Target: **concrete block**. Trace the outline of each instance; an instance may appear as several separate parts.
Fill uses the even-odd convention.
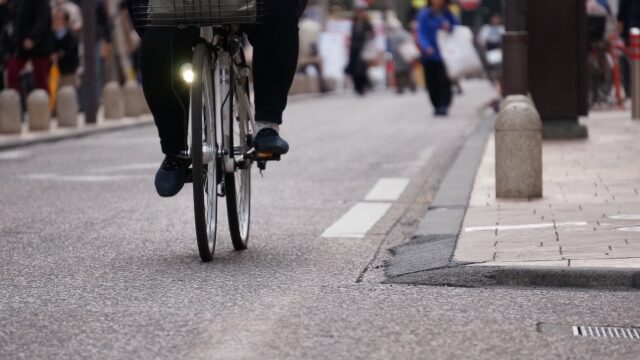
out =
[[[21,133],[21,109],[20,96],[18,92],[12,89],[4,89],[0,94],[0,134],[17,134]]]
[[[301,73],[297,73],[294,78],[292,85],[289,92],[290,95],[294,95],[303,94],[307,85],[307,77],[306,75]]]
[[[109,120],[114,119],[120,119],[125,116],[124,105],[124,99],[121,87],[117,82],[108,82],[104,87],[102,95],[102,102],[104,109],[105,119]]]
[[[531,104],[525,101],[513,101],[501,111],[496,122],[495,145],[496,173],[496,196],[500,198],[541,198],[543,193],[542,172],[542,124],[539,114]]]
[[[137,117],[143,114],[143,106],[142,102],[144,101],[140,87],[139,83],[134,80],[130,80],[125,84],[124,89],[124,99],[125,117]]]
[[[319,77],[315,76],[307,76],[307,80],[306,84],[305,93],[319,93],[320,91],[320,82]]]
[[[46,131],[50,129],[51,118],[50,113],[49,95],[45,90],[37,89],[30,93],[27,99],[27,107],[29,130],[32,131]]]
[[[58,93],[57,98],[56,110],[58,121],[58,126],[63,127],[76,127],[78,124],[78,118],[79,106],[75,87],[67,85],[61,88]]]

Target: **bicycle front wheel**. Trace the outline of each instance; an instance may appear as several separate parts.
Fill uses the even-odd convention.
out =
[[[218,143],[216,135],[216,115],[213,88],[211,60],[211,52],[205,44],[198,44],[195,48],[192,66],[194,76],[191,89],[190,128],[189,131],[192,166],[195,224],[198,248],[201,259],[206,262],[211,261],[215,250],[217,226],[217,199],[218,195],[217,182]]]
[[[229,229],[231,233],[231,239],[233,246],[236,250],[242,250],[246,249],[249,242],[249,231],[251,216],[251,162],[247,161],[239,163],[237,172],[225,174],[225,191],[227,199],[227,212],[229,220]],[[233,146],[233,153],[235,157],[240,157],[249,150],[247,143],[247,137],[249,133],[249,121],[245,110],[237,100],[233,105],[234,110],[230,126],[232,130]],[[240,94],[244,94],[243,90]]]
[[[234,248],[239,251],[247,248],[249,239],[251,206],[251,163],[248,159],[241,161],[235,161],[237,168],[235,172],[229,172],[225,174],[225,192],[230,233]],[[224,126],[228,126],[230,138],[228,142],[229,152],[234,159],[241,159],[249,149],[247,141],[250,136],[249,121],[250,104],[248,92],[248,80],[244,79],[242,83],[231,87],[231,94],[228,98],[232,100],[225,111],[229,111],[230,115]]]

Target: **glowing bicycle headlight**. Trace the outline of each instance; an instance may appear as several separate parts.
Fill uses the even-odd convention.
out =
[[[192,66],[190,63],[184,63],[180,68],[180,75],[184,81],[190,84],[194,81],[195,74],[194,74]]]

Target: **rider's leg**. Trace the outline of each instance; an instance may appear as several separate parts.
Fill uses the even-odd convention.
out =
[[[153,28],[146,30],[142,38],[141,53],[141,72],[144,92],[157,127],[163,152],[168,155],[179,155],[181,151],[186,150],[186,127],[189,111],[189,85],[180,78],[179,69],[182,64],[191,62],[193,41],[198,37],[199,33],[197,29],[174,30],[174,29]]]
[[[182,64],[190,62],[192,55],[192,44],[199,34],[198,29],[190,29],[178,30],[172,29],[152,28],[145,31],[142,38],[141,53],[141,70],[144,92],[158,130],[162,151],[167,155],[156,175],[155,182],[157,192],[164,197],[174,196],[181,190],[187,177],[190,160],[180,156],[181,152],[187,148],[186,139],[186,127],[189,111],[189,85],[180,78],[179,69]]]
[[[278,127],[282,122],[282,116],[287,103],[287,98],[297,67],[299,42],[298,35],[298,25],[299,15],[307,0],[294,1],[288,0],[270,0],[268,4],[266,16],[263,23],[257,26],[250,34],[250,39],[254,47],[253,69],[256,113],[256,119],[259,130],[254,143],[257,149],[262,151],[283,154],[288,151],[288,144],[278,135]]]

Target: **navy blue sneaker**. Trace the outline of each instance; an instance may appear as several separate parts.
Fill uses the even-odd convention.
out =
[[[171,197],[176,195],[180,192],[188,178],[188,171],[191,164],[191,159],[183,157],[171,155],[167,155],[161,165],[155,177],[155,186],[158,194],[162,197]]]
[[[262,153],[270,153],[274,155],[281,155],[286,154],[289,150],[289,144],[285,140],[281,138],[276,130],[272,128],[262,128],[257,134],[253,141],[254,147],[257,152]]]

